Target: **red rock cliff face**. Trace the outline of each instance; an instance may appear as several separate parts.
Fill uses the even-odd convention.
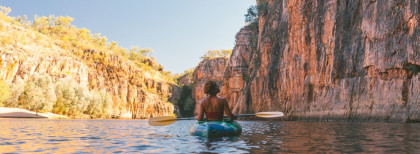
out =
[[[168,115],[172,115],[174,111],[173,105],[162,98],[167,98],[170,94],[170,86],[162,77],[159,73],[143,71],[131,63],[116,55],[107,56],[107,64],[93,64],[87,65],[91,68],[88,74],[89,87],[96,89],[104,89],[113,96],[113,112],[114,114],[124,118],[147,118]]]
[[[245,93],[250,91],[245,91],[244,84],[246,88],[245,82],[250,79],[249,72],[250,58],[256,54],[256,50],[258,34],[258,27],[255,25],[250,25],[241,29],[238,33],[236,37],[236,44],[233,50],[224,74],[223,82],[223,86],[221,88],[221,95],[227,99],[230,108],[240,109],[244,109],[248,110],[248,106],[244,104],[245,102]]]
[[[212,59],[209,59],[201,61],[200,63],[194,71],[193,76],[193,85],[192,87],[193,97],[196,103],[196,107],[197,109],[198,105],[203,98],[205,98],[204,89],[203,89],[205,84],[208,80],[212,80],[216,81],[219,85],[220,86],[222,85],[224,72],[226,68],[228,60],[228,58],[216,58]]]
[[[336,0],[279,0],[275,1],[263,0],[258,0],[259,10],[259,24],[257,42],[250,39],[251,43],[257,43],[256,50],[250,50],[240,45],[235,48],[227,69],[224,89],[230,91],[224,94],[229,97],[235,113],[244,113],[264,111],[283,111],[290,119],[338,119],[361,120],[396,121],[403,122],[420,120],[420,49],[420,31],[419,24],[420,2],[416,0],[371,1],[359,0],[342,1]],[[245,44],[247,37],[254,37],[252,33],[245,33],[245,27],[237,38],[237,44]],[[244,80],[236,80],[241,75],[235,75],[235,70],[241,74]]]

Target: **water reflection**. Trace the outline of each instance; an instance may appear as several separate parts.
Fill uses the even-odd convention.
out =
[[[148,126],[146,120],[59,120],[37,119],[0,119],[0,152],[7,153],[17,152],[22,153],[102,153],[106,152],[121,153],[139,152],[144,153],[262,153],[355,153],[359,152],[368,153],[420,153],[420,124],[374,123],[306,122],[254,121],[239,121],[243,128],[242,136],[214,139],[210,140],[188,135],[189,128],[196,121],[180,121],[168,126],[154,127]]]
[[[304,153],[310,152],[319,153],[331,152],[350,153],[364,152],[385,153],[405,152],[410,153],[419,152],[420,133],[416,131],[420,128],[420,124],[407,124],[385,123],[350,123],[328,122],[280,122],[280,125],[275,122],[265,122],[259,126],[268,126],[266,127],[255,127],[262,132],[255,131],[249,135],[243,134],[244,139],[252,145],[260,145],[260,147],[249,151],[257,153],[266,152],[275,153],[279,152]]]

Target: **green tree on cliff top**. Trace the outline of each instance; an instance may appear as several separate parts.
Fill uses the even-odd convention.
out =
[[[218,58],[224,57],[227,58],[225,57],[230,57],[230,56],[232,52],[232,50],[230,49],[228,50],[223,49],[219,50],[211,50],[207,51],[207,53],[200,58],[203,60]]]
[[[249,7],[247,11],[247,14],[243,15],[245,16],[245,22],[249,24],[252,23],[256,22],[258,19],[258,13],[257,6],[255,5],[253,5]]]

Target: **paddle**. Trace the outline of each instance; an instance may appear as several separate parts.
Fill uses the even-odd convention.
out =
[[[149,119],[148,123],[152,126],[163,126],[171,124],[178,120],[195,120],[195,117],[179,118],[174,117],[176,116],[161,116],[159,117],[153,117]],[[240,114],[236,116],[241,117],[248,117],[255,116],[265,118],[271,118],[282,117],[284,114],[281,112],[257,112],[259,113],[251,114]]]

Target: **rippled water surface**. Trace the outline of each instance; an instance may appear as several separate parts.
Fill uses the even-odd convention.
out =
[[[357,123],[335,122],[296,122],[274,121],[239,121],[243,128],[242,135],[238,137],[210,140],[189,136],[188,132],[190,127],[195,121],[179,121],[171,125],[158,127],[149,126],[145,120],[60,120],[38,119],[0,119],[0,152],[5,153],[81,153],[109,153],[128,153],[132,152],[145,153],[198,153],[202,152],[219,153],[296,153],[318,152],[349,153],[359,152],[370,153],[420,153],[420,124],[382,123]]]

